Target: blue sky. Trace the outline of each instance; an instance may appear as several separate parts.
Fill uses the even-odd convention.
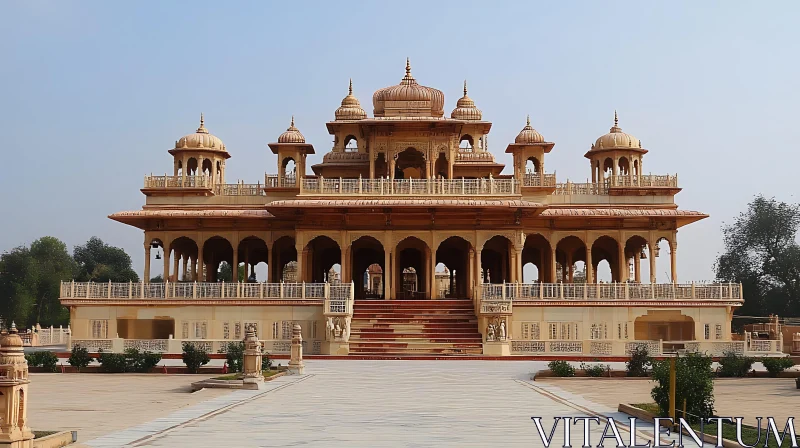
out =
[[[590,176],[589,163],[582,156],[596,138],[608,131],[617,108],[622,129],[639,137],[650,151],[645,158],[645,172],[678,174],[683,191],[675,199],[681,208],[706,212],[713,216],[679,231],[679,278],[683,281],[713,278],[712,265],[722,246],[720,225],[731,220],[758,193],[796,202],[800,90],[800,28],[796,27],[800,2],[413,2],[83,2],[5,1],[0,6],[4,24],[0,29],[0,128],[4,154],[0,182],[5,216],[0,222],[0,251],[49,235],[59,237],[71,247],[94,235],[128,250],[141,273],[143,256],[141,231],[106,219],[111,212],[139,209],[145,200],[139,191],[144,174],[170,172],[173,166],[167,150],[177,138],[194,130],[202,110],[209,130],[223,140],[232,155],[227,167],[226,180],[263,181],[264,171],[276,172],[275,159],[267,147],[289,125],[290,115],[317,151],[313,164],[332,146],[323,122],[331,120],[352,76],[355,94],[371,115],[371,93],[401,80],[406,57],[410,57],[416,79],[445,93],[446,111],[453,109],[466,77],[471,95],[493,126],[489,145],[501,162],[512,163],[502,152],[531,116],[532,125],[556,146],[545,162],[548,171],[556,170],[559,180],[581,181]]]

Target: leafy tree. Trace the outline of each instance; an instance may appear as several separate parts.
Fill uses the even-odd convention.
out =
[[[763,316],[774,314],[785,316],[800,316],[800,246],[795,239],[800,228],[800,206],[758,196],[748,206],[747,211],[741,213],[733,223],[723,227],[725,252],[718,257],[715,267],[717,279],[724,282],[742,283],[745,301],[743,306],[736,311],[741,314]]]
[[[691,353],[686,356],[682,356],[675,359],[676,367],[676,404],[682,404],[686,399],[687,420],[697,421],[699,417],[706,418],[714,415],[714,406],[712,358],[701,354]],[[669,407],[670,377],[670,360],[653,361],[653,379],[656,383],[651,392],[652,397],[659,407],[661,416],[668,416]]]
[[[162,283],[164,282],[162,273],[150,279],[150,283]]]
[[[232,266],[226,262],[221,262],[219,268],[217,277],[219,281],[230,282],[232,281]],[[245,268],[243,264],[238,267],[238,282],[245,282]]]
[[[67,323],[69,319],[68,310],[59,303],[61,281],[71,280],[76,269],[76,265],[67,251],[65,244],[56,238],[47,236],[34,241],[29,248],[22,246],[0,255],[0,316],[8,322],[15,321],[22,326],[29,326],[39,323],[46,325],[62,325]]]
[[[139,282],[138,276],[132,267],[131,257],[123,249],[106,244],[99,237],[92,237],[84,245],[74,247],[74,259],[78,266],[78,272],[77,279],[81,281],[111,282]]]

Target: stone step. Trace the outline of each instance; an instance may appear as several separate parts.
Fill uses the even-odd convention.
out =
[[[481,348],[482,346],[481,342],[475,343],[441,343],[422,341],[424,342],[406,342],[368,341],[357,341],[359,342],[350,341],[350,349],[357,348],[389,348],[412,349],[425,349],[448,348],[458,349],[477,348]]]
[[[441,323],[411,323],[407,322],[389,323],[384,322],[380,323],[374,323],[353,321],[351,325],[351,331],[356,329],[365,330],[382,330],[398,332],[413,331],[443,330],[450,331],[477,331],[477,324],[474,322],[462,322],[445,324]]]
[[[355,348],[351,347],[350,352],[355,355],[395,356],[432,355],[482,355],[482,348],[471,348],[459,349],[447,348],[411,349],[385,348],[387,349],[373,348]]]

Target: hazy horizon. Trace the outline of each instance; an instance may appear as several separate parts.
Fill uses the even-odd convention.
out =
[[[352,77],[356,96],[371,117],[373,91],[400,82],[408,56],[418,82],[444,91],[447,116],[461,94],[464,79],[485,120],[493,122],[488,146],[509,174],[512,159],[503,152],[531,116],[531,125],[556,145],[545,161],[546,171],[556,172],[559,182],[590,179],[589,162],[582,156],[597,137],[609,131],[616,108],[623,130],[641,139],[645,148],[644,172],[677,174],[683,191],[675,197],[680,209],[705,212],[712,216],[678,231],[678,273],[681,281],[714,279],[713,264],[722,247],[721,225],[734,219],[758,193],[794,203],[798,141],[800,129],[794,122],[800,102],[798,48],[800,33],[796,25],[800,4],[789,2],[615,2],[505,3],[503,8],[488,7],[486,2],[316,3],[299,4],[250,2],[134,3],[22,1],[0,5],[7,20],[0,34],[2,96],[0,113],[5,155],[0,185],[7,218],[0,222],[1,252],[49,235],[61,238],[71,249],[94,235],[128,251],[140,276],[144,266],[143,231],[107,219],[112,212],[140,209],[146,200],[140,191],[144,174],[172,173],[172,160],[167,151],[178,138],[195,130],[202,111],[207,129],[224,141],[232,158],[227,162],[226,181],[263,182],[265,172],[277,172],[276,162],[267,145],[288,127],[291,116],[316,151],[307,164],[318,163],[333,144],[323,123],[332,120]]]

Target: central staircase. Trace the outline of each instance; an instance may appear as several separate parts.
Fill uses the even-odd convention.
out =
[[[471,300],[356,300],[354,306],[350,339],[350,355],[387,356],[478,355],[482,354],[482,339]]]

